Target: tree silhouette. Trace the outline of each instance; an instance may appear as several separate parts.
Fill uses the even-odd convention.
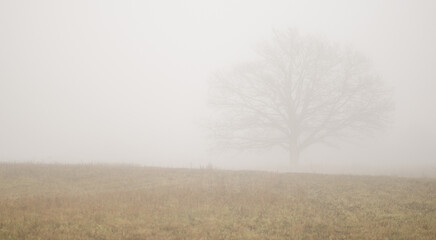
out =
[[[212,132],[218,146],[230,148],[246,149],[267,148],[279,146],[289,151],[291,164],[297,164],[301,153],[316,143],[330,143],[355,137],[357,133],[369,133],[386,125],[389,114],[393,108],[389,92],[384,86],[377,74],[373,72],[368,60],[357,52],[326,40],[320,37],[300,34],[293,29],[286,32],[276,32],[272,40],[257,50],[259,58],[251,62],[244,63],[227,70],[218,72],[211,81],[210,103],[217,113],[217,117],[212,125]]]

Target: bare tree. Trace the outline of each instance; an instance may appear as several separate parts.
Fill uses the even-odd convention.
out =
[[[259,59],[236,66],[231,69],[217,73],[212,82],[210,102],[218,113],[217,118],[212,127],[213,136],[219,146],[239,149],[281,147],[289,151],[291,164],[297,164],[301,153],[310,146],[316,144],[348,139],[360,132],[369,133],[384,126],[392,109],[389,92],[384,87],[377,74],[373,72],[367,59],[353,50],[343,47],[319,37],[300,34],[296,31],[291,30],[281,33],[275,33],[273,40],[258,49]]]

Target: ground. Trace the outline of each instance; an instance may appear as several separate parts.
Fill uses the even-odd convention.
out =
[[[281,173],[213,170],[209,169],[171,169],[130,166],[86,165],[4,164],[0,165],[0,239],[214,239],[411,239],[436,239],[436,178],[411,178]]]

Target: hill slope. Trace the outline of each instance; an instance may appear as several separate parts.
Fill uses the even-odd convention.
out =
[[[212,170],[166,169],[125,166],[79,165],[0,164],[0,239],[330,239],[433,239],[436,234],[436,179],[415,179],[388,177],[342,176],[303,174],[284,174],[260,172],[239,172]]]

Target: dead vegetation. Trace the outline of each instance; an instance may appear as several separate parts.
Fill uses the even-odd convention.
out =
[[[0,239],[287,239],[433,239],[436,234],[436,180],[411,178],[321,175],[307,174],[280,174],[276,173],[208,170],[170,169],[149,168],[130,166],[77,165],[0,164]]]

